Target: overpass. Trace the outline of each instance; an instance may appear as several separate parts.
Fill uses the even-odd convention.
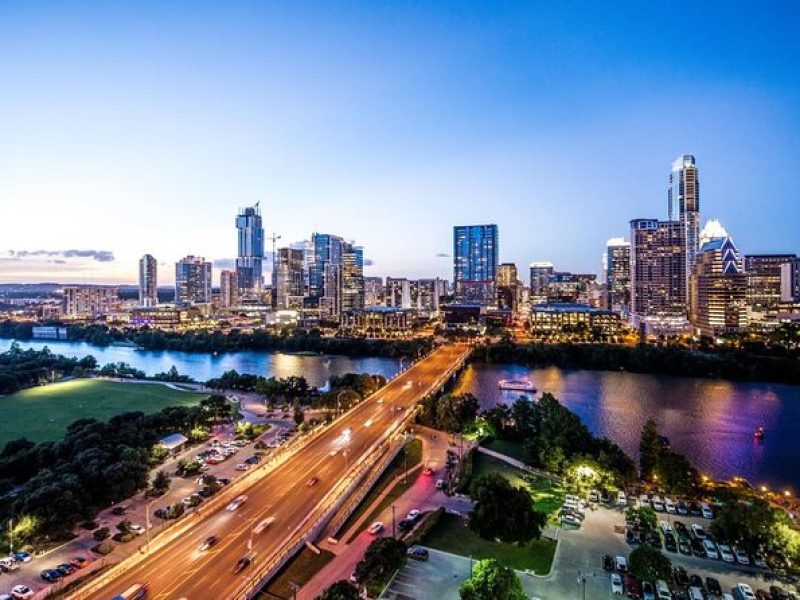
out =
[[[154,539],[149,551],[134,555],[107,569],[68,597],[76,599],[110,599],[135,584],[147,585],[149,600],[185,599],[200,600],[208,598],[247,599],[308,541],[313,541],[341,505],[359,484],[364,474],[384,456],[413,413],[413,407],[424,396],[437,392],[450,382],[469,356],[470,346],[453,344],[440,347],[408,368],[376,393],[363,401],[329,425],[295,442],[295,447],[284,450],[257,471],[230,486],[195,512],[174,524]],[[249,499],[236,511],[224,510],[229,501],[243,492]],[[212,534],[220,540],[211,550],[201,552],[198,547]],[[261,533],[253,533],[254,526],[269,517],[275,520]],[[237,562],[246,555],[252,563],[239,573],[233,573]]]

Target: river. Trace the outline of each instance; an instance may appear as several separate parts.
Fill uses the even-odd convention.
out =
[[[644,422],[652,416],[675,449],[687,455],[704,474],[720,479],[742,476],[754,484],[800,492],[800,440],[796,429],[800,424],[800,386],[766,383],[757,383],[600,371],[573,371],[556,368],[532,369],[518,365],[474,364],[468,367],[459,380],[457,391],[474,393],[486,409],[496,402],[513,402],[519,393],[498,391],[497,382],[505,378],[530,377],[540,392],[550,392],[579,416],[594,433],[609,437],[633,457],[637,457],[639,436]],[[71,356],[94,355],[100,364],[123,361],[150,375],[167,370],[173,365],[181,372],[203,382],[228,370],[278,377],[302,374],[313,386],[323,386],[330,376],[351,372],[363,372],[391,377],[400,370],[400,361],[387,358],[351,358],[342,356],[310,355],[248,351],[214,354],[173,351],[148,351],[119,346],[95,347],[84,343],[38,341],[21,343],[23,348],[49,346],[53,352]],[[753,431],[763,425],[767,432],[762,444],[753,439]],[[0,343],[0,349],[6,349],[10,343]]]
[[[505,378],[530,377],[538,390],[537,394],[549,391],[578,416],[595,434],[609,437],[633,457],[638,457],[638,444],[642,426],[648,418],[654,418],[662,434],[668,437],[673,448],[689,457],[702,473],[714,478],[727,480],[738,475],[757,485],[765,485],[772,489],[800,492],[800,441],[797,428],[800,424],[800,386],[667,376],[605,371],[563,370],[555,367],[531,369],[520,365],[471,364],[461,377],[456,391],[474,393],[485,409],[497,402],[511,403],[520,393],[499,391],[498,381]],[[752,437],[758,426],[765,426],[766,436],[761,444]]]

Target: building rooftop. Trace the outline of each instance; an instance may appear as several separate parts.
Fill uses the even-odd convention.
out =
[[[532,306],[532,310],[536,312],[567,312],[590,313],[604,313],[613,312],[579,303],[543,303]]]
[[[172,450],[188,442],[188,438],[183,435],[178,433],[174,433],[166,436],[160,440],[160,444],[165,447],[169,450]]]

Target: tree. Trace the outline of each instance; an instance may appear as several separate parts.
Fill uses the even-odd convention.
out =
[[[378,584],[385,583],[394,571],[401,567],[406,561],[406,545],[401,541],[388,537],[375,539],[367,549],[361,561],[356,565],[355,574],[356,578],[360,583],[369,587]]]
[[[168,490],[171,483],[171,479],[167,473],[163,470],[159,470],[156,474],[151,484],[151,489],[154,495],[163,495]]]
[[[476,506],[469,516],[469,527],[481,537],[490,540],[498,539],[507,543],[526,542],[541,535],[541,530],[546,522],[546,515],[535,510],[534,504],[528,491],[520,487],[515,488],[500,473],[488,473],[475,479],[470,486],[470,495]]]
[[[110,529],[107,527],[102,527],[95,530],[92,535],[94,540],[98,542],[102,542],[110,537]]]
[[[643,427],[639,446],[640,458],[640,468],[642,479],[650,479],[654,473],[662,446],[660,436],[655,421],[649,418]]]
[[[340,580],[331,585],[322,592],[315,600],[359,600],[360,596],[358,590],[352,585],[348,581]]]
[[[305,421],[305,417],[304,412],[302,408],[299,404],[296,404],[294,408],[293,418],[295,423],[298,427]]]
[[[130,533],[132,525],[130,519],[124,519],[119,522],[116,526],[119,532],[124,535]]]
[[[629,556],[629,570],[633,575],[642,580],[654,581],[659,580],[669,580],[672,570],[672,566],[670,560],[657,549],[649,545],[642,545],[633,550]]]
[[[232,411],[230,403],[224,395],[218,394],[211,394],[208,398],[201,400],[200,407],[212,422],[230,422]]]
[[[477,562],[473,570],[471,577],[462,584],[459,591],[462,600],[523,600],[527,598],[520,581],[516,574],[511,568],[500,565],[496,559],[485,559]]]
[[[710,530],[717,538],[726,540],[750,554],[760,554],[774,535],[774,529],[777,524],[776,513],[766,501],[759,499],[752,499],[747,502],[731,501],[720,507],[717,511],[716,517],[710,526]]]

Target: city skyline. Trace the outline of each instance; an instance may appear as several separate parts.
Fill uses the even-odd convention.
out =
[[[601,272],[600,255],[607,239],[627,235],[628,221],[639,215],[666,219],[667,165],[682,153],[695,154],[703,169],[703,218],[720,218],[735,232],[743,253],[796,252],[800,244],[800,176],[795,157],[800,154],[800,43],[795,38],[800,8],[786,3],[766,9],[739,4],[688,8],[692,18],[671,20],[668,8],[618,5],[614,13],[586,7],[508,5],[503,8],[442,6],[375,9],[354,5],[335,13],[312,14],[306,6],[274,11],[253,4],[224,9],[197,6],[188,20],[178,8],[100,9],[88,4],[42,10],[23,5],[0,9],[0,63],[8,88],[0,98],[4,135],[0,143],[0,240],[0,282],[136,283],[138,259],[146,252],[158,257],[165,284],[172,264],[188,253],[201,253],[215,265],[214,279],[237,258],[236,244],[227,225],[236,207],[261,203],[267,237],[276,232],[284,241],[309,239],[312,231],[332,231],[365,247],[365,275],[451,278],[451,227],[457,223],[497,223],[504,236],[499,258],[524,270],[531,261],[548,261],[575,272]],[[25,226],[36,206],[36,236]],[[34,52],[27,49],[38,38],[49,40]],[[743,28],[771,35],[740,35]]]

